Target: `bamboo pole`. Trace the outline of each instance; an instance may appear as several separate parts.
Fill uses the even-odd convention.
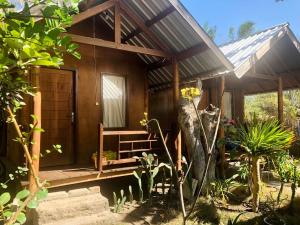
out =
[[[182,169],[181,166],[182,151],[181,146],[181,133],[178,126],[178,120],[177,122],[178,112],[179,95],[180,91],[180,81],[179,68],[178,61],[174,58],[172,59],[173,73],[173,107],[174,113],[175,133],[175,147],[177,155],[177,170],[179,171]]]
[[[283,123],[283,88],[282,77],[279,77],[278,80],[278,121],[281,123]]]
[[[29,177],[29,189],[31,193],[34,193],[37,189],[38,188],[35,181],[36,177],[35,176],[39,177],[38,176],[39,172],[40,152],[41,146],[41,132],[39,131],[34,131],[33,134],[32,140],[33,142],[31,155],[32,159],[33,166],[35,169],[35,173],[37,174],[32,174],[32,172],[30,172]],[[36,127],[41,128],[41,105],[42,95],[41,97],[39,78],[39,70],[40,69],[37,68],[33,69],[32,77],[33,79],[33,86],[37,88],[37,92],[33,98],[33,113],[35,116],[37,121],[36,122]]]

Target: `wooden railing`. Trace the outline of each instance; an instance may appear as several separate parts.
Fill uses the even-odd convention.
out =
[[[133,131],[134,130],[127,131],[121,130],[123,131],[104,131],[103,125],[101,123],[99,126],[99,142],[97,163],[98,171],[102,172],[103,166],[110,165],[115,165],[129,163],[136,162],[136,160],[132,158],[135,153],[142,152],[147,152],[159,150],[158,145],[153,144],[159,141],[155,134],[143,130],[139,130]],[[115,160],[111,160],[103,161],[104,143],[104,138],[108,136],[117,136],[118,138],[117,159]],[[134,137],[143,135],[146,137],[143,139],[137,139]],[[126,158],[121,157],[126,154],[131,156]],[[127,139],[125,140],[121,137],[126,137]]]

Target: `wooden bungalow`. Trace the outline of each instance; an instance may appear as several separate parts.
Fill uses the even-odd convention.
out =
[[[41,178],[49,181],[51,187],[55,187],[77,183],[128,175],[137,167],[131,157],[145,151],[152,152],[160,150],[159,141],[154,134],[149,133],[142,128],[139,122],[144,116],[144,112],[149,112],[151,116],[155,116],[163,110],[159,117],[164,128],[169,128],[172,124],[176,126],[176,115],[180,80],[185,80],[201,77],[209,78],[213,74],[217,74],[232,71],[233,66],[178,0],[149,0],[145,1],[119,0],[96,1],[90,0],[81,5],[81,13],[74,16],[73,25],[68,31],[74,42],[79,43],[80,61],[66,55],[64,66],[60,69],[41,68],[31,74],[33,82],[38,88],[38,92],[33,100],[29,99],[27,106],[21,113],[20,118],[24,123],[30,119],[29,114],[34,113],[38,117],[40,125],[47,132],[40,134],[36,134],[32,154],[38,156],[54,144],[60,144],[63,150],[62,154],[55,152],[34,161],[36,167]],[[23,151],[11,151],[17,147],[11,140],[15,135],[8,127],[6,151],[6,156],[13,164],[18,165],[24,161]],[[169,93],[161,98],[159,93],[153,91],[167,87],[170,83],[172,87]],[[180,160],[180,135],[177,139],[177,156]],[[97,152],[95,169],[91,160],[92,155]],[[177,137],[177,132],[169,136]],[[106,154],[108,151],[113,157]]]

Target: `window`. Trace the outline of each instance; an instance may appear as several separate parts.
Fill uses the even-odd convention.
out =
[[[224,95],[224,116],[228,119],[232,119],[232,93],[230,92],[225,92]]]
[[[103,90],[102,94],[103,98],[103,124],[105,128],[120,128],[126,126],[126,81],[125,77],[105,74],[102,77],[102,84]]]

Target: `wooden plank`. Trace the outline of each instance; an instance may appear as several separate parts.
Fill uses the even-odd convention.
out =
[[[136,143],[144,143],[155,142],[159,141],[156,139],[152,139],[148,140],[136,140],[124,141],[120,141],[121,144]]]
[[[121,23],[120,6],[118,1],[115,5],[115,19],[114,23],[115,27],[115,41],[117,44],[121,44]]]
[[[120,152],[121,154],[124,153],[138,152],[142,152],[155,151],[161,149],[159,148],[153,148],[149,149],[140,149],[126,150],[121,150]]]
[[[121,0],[120,2],[120,6],[122,10],[128,17],[132,19],[135,24],[136,22],[136,24],[144,33],[148,35],[153,42],[159,47],[166,52],[168,52],[168,49],[156,36],[144,23],[144,21],[142,21],[138,15],[125,4]]]
[[[149,55],[160,57],[169,57],[169,54],[163,51],[155,49],[152,49],[135,46],[130,45],[126,44],[118,44],[114,42],[108,41],[101,39],[88,37],[72,34],[68,34],[72,39],[73,41],[78,43],[91,45],[108,48],[116,49],[118,50],[131,52]]]
[[[90,8],[85,11],[74,16],[73,19],[72,25],[74,25],[82,21],[98,14],[114,6],[116,2],[115,0],[109,0],[105,2],[94,7]]]
[[[283,86],[282,77],[279,77],[278,80],[278,120],[281,124],[282,123],[284,122],[283,113]]]
[[[103,166],[117,165],[131,163],[137,162],[137,159],[131,158],[126,158],[128,159],[113,160],[109,160],[103,161]]]
[[[146,134],[144,135],[148,134],[148,132],[143,130],[138,130],[134,131],[134,130],[132,131],[104,131],[103,134],[105,136],[120,135],[139,135]]]
[[[172,6],[169,7],[160,13],[156,16],[151,19],[146,21],[145,24],[148,28],[154,25],[154,24],[158,22],[169,15],[170,14],[175,11],[175,8]],[[140,28],[138,28],[126,36],[122,39],[123,42],[127,42],[128,41],[139,34],[143,32],[142,31]]]

